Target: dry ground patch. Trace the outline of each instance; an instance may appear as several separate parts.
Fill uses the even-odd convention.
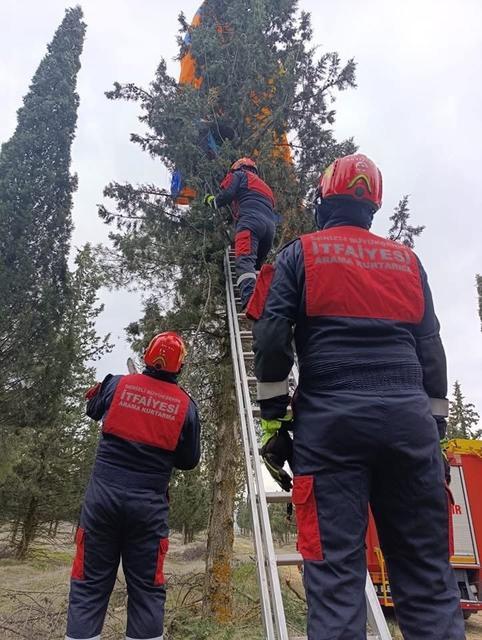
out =
[[[55,541],[44,540],[38,543],[28,561],[20,562],[8,557],[0,558],[0,639],[5,640],[62,640],[64,636],[70,566],[73,552],[71,527],[63,529]],[[183,547],[180,536],[174,534],[171,539],[171,547],[165,564],[169,583],[166,628],[166,640],[246,640],[261,640],[263,636],[260,626],[259,605],[251,539],[242,537],[236,538],[235,598],[236,624],[229,628],[218,629],[200,616],[200,597],[202,586],[204,563],[204,543],[202,539]],[[301,575],[297,568],[283,568],[281,575],[288,618],[294,632],[302,633],[304,613],[303,591]],[[120,573],[109,608],[103,640],[119,640],[124,637],[126,595],[123,577]],[[482,613],[467,621],[467,640],[482,640]],[[391,620],[395,640],[402,639]],[[283,548],[284,553],[291,551],[295,547],[288,545]]]

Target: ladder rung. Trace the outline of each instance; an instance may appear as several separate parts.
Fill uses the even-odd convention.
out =
[[[265,492],[267,503],[287,503],[291,502],[291,492],[283,492],[278,491],[274,492]]]
[[[253,351],[246,351],[248,352],[243,352],[243,358],[246,360],[253,360],[255,355]]]
[[[298,566],[304,562],[301,555],[297,553],[293,553],[291,554],[276,554],[276,564],[279,566]]]
[[[289,640],[308,640],[308,637],[306,636],[291,636],[290,635]],[[379,640],[379,636],[377,635],[371,635],[371,634],[366,636],[366,640]]]
[[[256,384],[257,382],[257,378],[254,376],[247,376],[247,380],[248,384]]]
[[[252,333],[253,332],[244,330],[239,332],[242,339],[252,338]]]
[[[258,406],[252,405],[252,408],[251,406],[253,416],[257,418],[261,417],[260,410],[260,409]],[[287,413],[291,414],[291,406],[288,406],[287,409]]]

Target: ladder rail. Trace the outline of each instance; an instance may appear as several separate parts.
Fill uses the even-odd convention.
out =
[[[228,319],[230,334],[230,341],[238,406],[246,469],[246,476],[252,519],[255,553],[256,553],[262,615],[267,636],[267,640],[275,639],[269,587],[266,571],[266,562],[260,524],[257,515],[255,477],[252,469],[246,418],[247,409],[242,389],[239,362],[239,354],[236,343],[234,322],[232,310],[232,299],[228,278],[226,278],[226,289],[228,305]]]
[[[269,594],[278,640],[289,640],[274,547],[262,474],[262,470],[258,447],[256,431],[251,406],[251,398],[243,353],[243,346],[239,328],[238,315],[234,298],[234,288],[231,273],[228,249],[225,259],[225,263],[228,299],[228,313],[231,317],[231,325],[234,330],[234,339],[237,364],[239,368],[241,392],[244,399],[247,443],[255,481],[257,513],[253,517],[258,517],[262,535],[262,540],[265,552],[265,562],[269,584]],[[233,353],[233,361],[235,357]]]
[[[377,640],[392,640],[392,636],[379,601],[379,600],[369,572],[367,569],[365,589],[365,594],[367,606],[367,616],[368,622],[373,634],[376,634]]]

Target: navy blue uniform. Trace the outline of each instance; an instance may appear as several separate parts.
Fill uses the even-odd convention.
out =
[[[437,425],[431,413],[445,415],[447,387],[446,362],[427,278],[420,262],[411,250],[360,228],[349,215],[337,219],[332,227],[300,238],[283,248],[274,267],[264,266],[247,312],[256,320],[253,329],[256,373],[262,417],[273,418],[284,416],[289,399],[285,380],[293,364],[293,328],[300,373],[298,389],[292,402],[294,415],[293,502],[296,507],[299,550],[304,559],[304,578],[308,604],[308,640],[365,640],[366,610],[364,590],[366,572],[365,541],[369,503],[373,512],[388,570],[397,615],[405,640],[461,640],[465,637],[458,590],[449,561],[449,511],[443,475]]]
[[[100,636],[110,595],[114,586],[120,559],[125,575],[128,595],[126,639],[131,640],[162,640],[165,596],[163,566],[168,547],[168,485],[173,468],[192,469],[198,464],[200,457],[200,425],[196,405],[176,383],[176,375],[146,369],[143,374],[120,376],[107,375],[98,393],[88,401],[87,414],[95,420],[103,420],[103,430],[93,470],[86,493],[76,538],[77,550],[73,564],[66,640],[97,640]]]
[[[240,169],[227,174],[221,184],[222,190],[215,199],[216,206],[220,207],[232,203],[234,216],[236,221],[235,232],[235,256],[237,279],[243,307],[247,304],[253,292],[256,279],[256,271],[260,269],[268,254],[271,249],[275,232],[274,196],[269,186],[252,171]]]

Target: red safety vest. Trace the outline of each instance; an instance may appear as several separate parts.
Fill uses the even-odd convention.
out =
[[[378,236],[358,227],[345,226],[332,228],[301,236],[303,249],[306,285],[306,316],[324,316],[376,318],[416,324],[420,323],[424,314],[424,297],[416,255],[407,247]]]
[[[184,391],[174,384],[165,382],[142,374],[133,374],[122,377],[116,388],[111,404],[103,422],[103,432],[115,435],[124,439],[157,447],[170,451],[175,451],[185,419],[189,404],[190,398]]]

